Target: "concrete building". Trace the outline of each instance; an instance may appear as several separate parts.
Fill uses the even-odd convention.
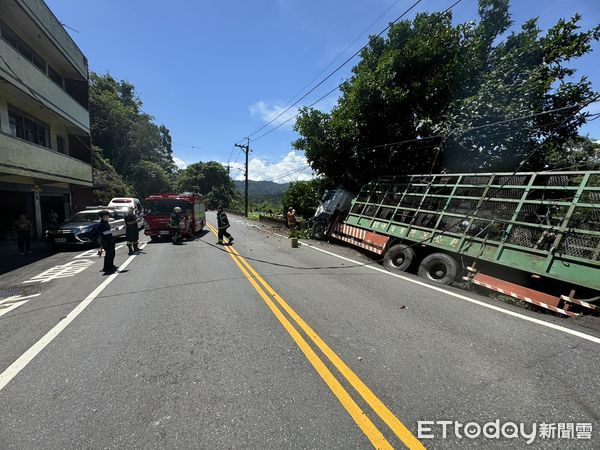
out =
[[[90,127],[88,105],[89,81],[87,60],[58,20],[42,0],[0,0],[0,239],[6,238],[18,213],[25,213],[34,224],[37,237],[41,237],[50,211],[54,211],[62,220],[75,209],[79,209],[92,202],[92,174],[90,144]]]

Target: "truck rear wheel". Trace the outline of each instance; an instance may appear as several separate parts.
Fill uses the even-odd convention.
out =
[[[383,264],[385,268],[392,272],[404,272],[410,267],[415,257],[415,251],[410,247],[404,244],[398,244],[389,248],[384,255]]]
[[[327,230],[326,227],[326,223],[323,221],[318,221],[313,224],[312,229],[312,233],[314,238],[318,240],[320,240],[324,239]]]
[[[445,253],[433,253],[424,258],[421,262],[418,269],[418,275],[427,279],[441,284],[448,285],[457,278],[459,271],[459,265],[453,257]]]

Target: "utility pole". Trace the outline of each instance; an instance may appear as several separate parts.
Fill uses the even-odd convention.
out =
[[[234,144],[235,146],[240,148],[244,151],[245,155],[245,217],[248,217],[248,162],[250,149],[249,144],[250,139],[246,137],[247,143],[246,145],[238,144]]]

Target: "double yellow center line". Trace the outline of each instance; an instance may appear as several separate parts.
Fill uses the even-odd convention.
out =
[[[314,343],[347,381],[382,420],[406,446],[412,449],[425,449],[421,443],[394,415],[341,359],[290,306],[256,271],[237,251],[233,246],[228,245],[224,247],[240,270],[298,346],[315,369],[355,422],[371,442],[375,448],[388,449],[393,447],[373,423],[319,356],[315,352],[296,326]],[[217,231],[212,225],[207,224],[213,233],[217,235]],[[295,326],[285,315],[283,311],[295,322]]]

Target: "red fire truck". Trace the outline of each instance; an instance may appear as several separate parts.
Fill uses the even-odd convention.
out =
[[[162,237],[169,237],[173,235],[174,231],[170,226],[170,217],[175,207],[180,207],[183,220],[181,220],[181,231],[183,237],[187,237],[202,230],[206,224],[205,205],[202,195],[195,193],[162,193],[158,194],[152,194],[145,199],[145,217],[144,215],[145,234],[149,236],[153,241]]]

